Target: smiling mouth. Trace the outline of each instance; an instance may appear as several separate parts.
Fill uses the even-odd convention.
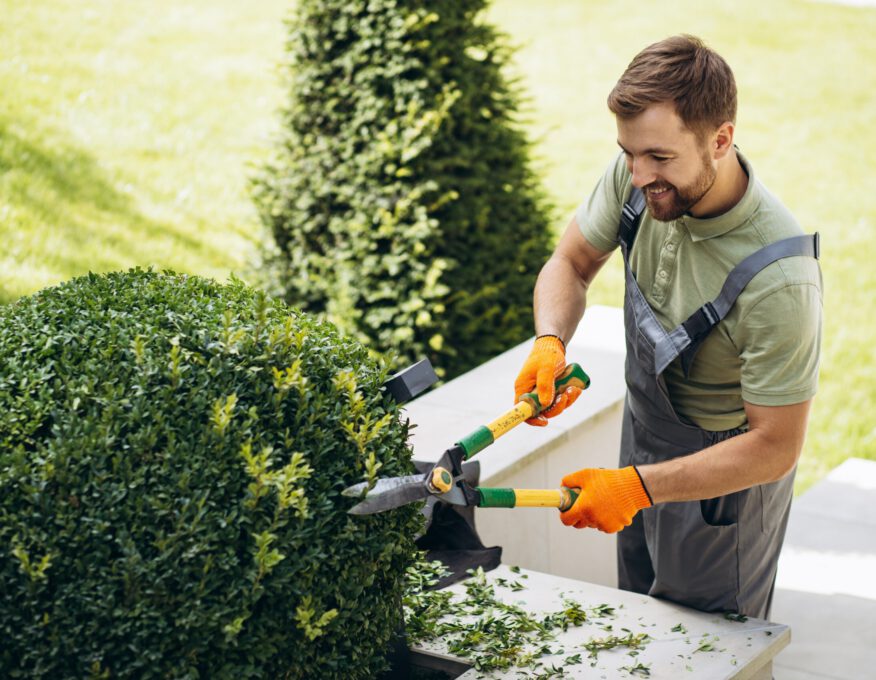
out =
[[[665,186],[661,187],[652,187],[646,189],[646,195],[651,198],[658,199],[664,198],[668,196],[672,191],[671,187]]]

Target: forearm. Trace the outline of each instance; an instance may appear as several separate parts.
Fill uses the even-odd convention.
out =
[[[536,335],[557,335],[566,343],[571,339],[583,315],[586,305],[587,285],[573,265],[566,258],[555,255],[545,264],[540,273],[535,287],[533,303]]]
[[[564,477],[562,485],[580,488],[581,492],[572,508],[561,514],[562,523],[580,528],[594,527],[602,531],[615,532],[630,524],[638,511],[659,503],[710,499],[781,479],[794,469],[803,446],[811,400],[784,406],[762,406],[744,402],[749,430],[698,452],[655,464],[625,467],[617,470],[585,469]]]
[[[802,442],[780,442],[755,429],[723,441],[699,452],[660,463],[637,467],[654,503],[708,499],[732,493],[757,485],[776,481],[791,472],[798,459]]]
[[[572,217],[552,256],[542,268],[535,287],[533,307],[536,335],[556,335],[565,343],[571,339],[583,315],[586,305],[587,288],[611,253],[600,251],[587,242],[576,220]]]

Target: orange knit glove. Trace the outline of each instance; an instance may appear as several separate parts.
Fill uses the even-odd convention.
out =
[[[595,528],[606,533],[615,533],[630,525],[635,514],[640,510],[653,505],[649,494],[638,472],[633,465],[620,469],[584,469],[565,476],[562,481],[563,486],[580,489],[580,494],[574,505],[567,511],[560,514],[560,518],[564,525],[580,528]]]
[[[543,420],[548,419],[554,417],[562,412],[567,408],[573,404],[578,397],[582,392],[581,388],[570,386],[565,388],[562,392],[556,395],[554,402],[549,408],[544,410],[540,415]],[[544,425],[548,424],[545,420]]]
[[[564,398],[556,399],[555,381],[566,367],[565,346],[561,339],[552,335],[544,335],[538,337],[514,384],[516,404],[522,395],[537,389],[539,401],[542,407],[551,406],[540,414],[526,421],[530,425],[543,426],[547,425],[547,418],[557,415],[574,401],[581,392],[576,388],[569,388],[563,392]]]

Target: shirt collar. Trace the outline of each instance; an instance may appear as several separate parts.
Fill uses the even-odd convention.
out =
[[[728,211],[718,216],[710,218],[697,218],[690,215],[685,215],[677,220],[678,223],[684,225],[688,230],[694,242],[708,239],[723,235],[743,224],[755,212],[758,202],[758,193],[755,186],[756,182],[752,168],[741,152],[737,148],[736,153],[738,159],[748,176],[748,184],[744,194],[740,201]]]

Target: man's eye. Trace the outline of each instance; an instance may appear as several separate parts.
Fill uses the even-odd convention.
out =
[[[667,162],[672,159],[668,158],[670,157],[653,156],[654,160],[663,163]]]

